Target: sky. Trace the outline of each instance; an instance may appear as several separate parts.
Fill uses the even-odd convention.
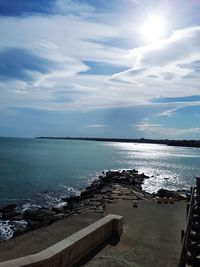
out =
[[[121,137],[125,138],[200,139],[200,0],[109,0],[0,0],[0,136],[19,137],[52,136]]]

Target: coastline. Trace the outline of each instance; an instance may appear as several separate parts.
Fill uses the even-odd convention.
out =
[[[162,189],[156,194],[151,194],[142,190],[142,182],[149,177],[144,174],[140,174],[135,170],[123,170],[121,171],[110,171],[103,173],[99,179],[94,181],[78,196],[72,196],[66,199],[69,205],[52,210],[43,208],[35,210],[29,210],[26,214],[31,219],[33,229],[0,244],[0,262],[37,253],[58,242],[105,216],[112,213],[123,216],[124,220],[123,233],[118,243],[114,245],[110,244],[106,244],[98,254],[94,253],[93,257],[88,262],[84,262],[82,266],[94,267],[101,266],[125,266],[134,266],[147,267],[151,266],[158,267],[162,266],[171,267],[176,267],[180,253],[181,230],[185,228],[186,198],[182,192],[169,191]],[[57,216],[56,222],[51,221],[52,216]]]
[[[73,140],[84,141],[111,142],[133,143],[137,143],[154,144],[161,144],[169,146],[185,147],[189,147],[200,148],[200,140],[179,140],[159,139],[155,139],[139,138],[135,139],[131,138],[113,138],[93,137],[54,137],[43,136],[39,137],[35,137],[35,139],[43,139],[62,140]]]
[[[106,204],[110,204],[115,203],[120,200],[128,200],[133,202],[133,206],[138,207],[138,201],[144,201],[148,200],[156,202],[160,204],[162,203],[172,203],[186,199],[185,192],[178,192],[161,189],[156,193],[150,193],[146,192],[142,189],[142,185],[145,179],[150,178],[143,173],[139,174],[137,170],[133,169],[134,170],[126,170],[102,172],[102,174],[81,192],[79,196],[75,195],[63,198],[61,203],[53,207],[34,207],[28,208],[22,211],[17,210],[17,204],[12,204],[0,209],[0,213],[2,214],[1,229],[0,235],[1,241],[5,241],[15,237],[51,224],[59,220],[75,215],[83,214],[87,212],[103,215],[105,212]]]

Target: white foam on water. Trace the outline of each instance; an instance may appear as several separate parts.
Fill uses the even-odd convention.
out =
[[[28,227],[28,222],[24,220],[20,220],[22,221],[14,221],[10,222],[12,230],[15,232],[13,233],[22,233],[26,232],[26,231]]]
[[[10,239],[13,237],[14,231],[12,228],[12,227],[9,223],[9,221],[0,221],[0,242],[9,240]]]
[[[63,194],[64,193],[63,197],[67,195],[65,194],[70,195],[78,195],[76,196],[80,195],[80,193],[81,191],[76,188],[75,188],[71,186],[64,185],[60,185],[58,186],[64,189],[64,190]]]
[[[27,203],[23,205],[22,208],[22,212],[23,212],[28,209],[31,209],[34,208],[32,209],[36,208],[40,208],[41,206],[29,203]]]

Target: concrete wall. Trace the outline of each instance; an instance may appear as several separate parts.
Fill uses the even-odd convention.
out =
[[[97,246],[101,244],[104,240],[108,238],[112,235],[120,236],[122,232],[123,217],[118,215],[110,214],[85,228],[79,231],[65,239],[46,249],[39,253],[31,255],[0,263],[0,267],[20,267],[24,266],[35,267],[69,267],[79,261],[90,252]]]

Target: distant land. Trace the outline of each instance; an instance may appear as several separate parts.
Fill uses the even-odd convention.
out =
[[[135,143],[139,143],[158,144],[164,144],[170,146],[193,147],[200,147],[200,140],[176,140],[160,139],[162,140],[154,139],[150,139],[142,138],[138,139],[124,138],[106,138],[88,137],[36,137],[36,139],[47,139],[66,140],[75,140],[94,141],[115,142],[120,142]]]

